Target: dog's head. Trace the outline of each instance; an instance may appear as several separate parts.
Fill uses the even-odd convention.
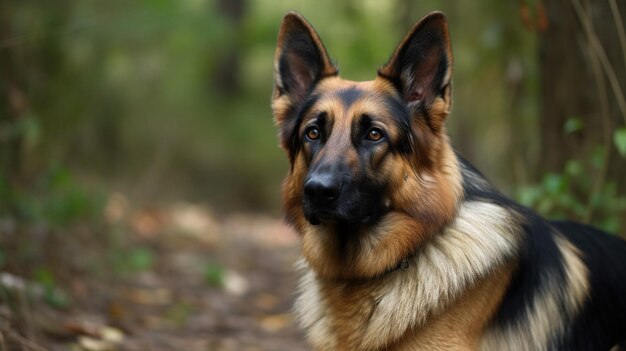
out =
[[[288,221],[293,224],[302,236],[305,258],[322,274],[329,276],[372,276],[392,267],[399,255],[408,254],[427,236],[438,230],[453,217],[460,189],[456,160],[447,140],[444,123],[451,105],[451,78],[452,56],[446,19],[441,13],[432,13],[417,23],[396,49],[388,63],[379,69],[373,81],[357,82],[341,79],[318,35],[309,23],[299,14],[289,12],[284,19],[280,29],[275,57],[275,88],[272,100],[272,107],[282,147],[288,152],[291,168],[282,189]],[[369,260],[367,254],[389,256],[384,263],[379,258],[374,266],[363,271],[355,261]],[[411,227],[414,233],[399,234],[398,226]],[[388,249],[390,245],[398,248],[392,252],[374,252]],[[395,240],[401,244],[395,245],[384,240]]]

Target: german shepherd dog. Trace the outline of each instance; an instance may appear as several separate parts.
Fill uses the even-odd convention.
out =
[[[303,258],[299,264],[303,274],[295,307],[297,319],[315,350],[608,350],[626,341],[626,242],[585,225],[546,220],[498,192],[483,175],[451,148],[445,123],[451,107],[451,75],[453,59],[445,15],[435,12],[425,17],[413,27],[372,81],[356,82],[340,78],[315,30],[299,13],[287,13],[280,28],[274,66],[275,80],[272,107],[282,148],[286,149],[291,166],[282,188],[286,219],[300,235]]]

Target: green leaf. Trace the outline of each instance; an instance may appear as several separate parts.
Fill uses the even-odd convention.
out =
[[[181,326],[187,321],[194,311],[194,306],[185,302],[181,302],[183,303],[178,303],[173,305],[167,310],[165,314],[166,318],[174,323],[178,326]]]
[[[540,188],[536,186],[524,186],[526,187],[521,187],[518,191],[517,199],[522,205],[531,207],[542,197],[542,192]]]
[[[60,309],[68,308],[71,302],[69,296],[65,292],[58,288],[46,288],[44,292],[44,299],[50,306]]]
[[[595,147],[592,153],[591,158],[591,163],[594,168],[599,169],[603,167],[606,161],[605,156],[606,158],[606,150],[604,146],[600,145],[596,146],[598,147]]]
[[[619,232],[620,226],[618,218],[614,216],[612,216],[599,223],[600,227],[607,232],[611,233],[615,233]]]
[[[14,138],[23,137],[26,143],[31,146],[36,144],[40,137],[41,133],[40,129],[40,124],[37,118],[30,114],[26,114],[26,115],[18,119],[14,124],[9,127],[7,132],[9,133],[4,134]]]
[[[210,263],[205,266],[204,276],[205,280],[210,286],[214,286],[219,287],[223,286],[225,271],[224,273],[224,268],[220,265],[216,263]]]
[[[49,269],[45,267],[39,267],[34,273],[34,279],[43,289],[43,297],[46,302],[53,307],[62,309],[68,307],[70,304],[70,298],[65,292],[58,287],[54,273]]]
[[[154,263],[154,253],[150,250],[146,248],[138,248],[131,251],[129,255],[129,262],[130,268],[136,271],[143,271],[149,269]]]
[[[584,124],[581,119],[577,118],[570,118],[565,122],[564,127],[564,132],[567,134],[571,134],[576,132],[582,130]]]
[[[549,173],[544,177],[543,182],[543,186],[547,193],[552,194],[557,194],[567,190],[567,181],[563,175],[556,173]]]
[[[623,127],[618,129],[614,131],[613,137],[615,145],[619,152],[621,156],[626,158],[626,127]]]
[[[53,289],[56,285],[56,280],[52,271],[49,269],[45,267],[39,267],[34,273],[34,277],[35,281],[43,286],[47,289]]]
[[[604,167],[604,163],[606,162],[606,149],[603,145],[599,145],[595,147],[594,147],[592,151],[591,152],[591,167],[592,165],[595,169],[599,169],[603,167]]]
[[[580,162],[575,160],[570,160],[566,163],[565,170],[566,174],[567,174],[573,177],[580,175],[583,171],[583,168]]]

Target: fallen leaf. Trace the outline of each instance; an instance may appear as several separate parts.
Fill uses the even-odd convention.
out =
[[[108,326],[104,326],[99,332],[101,339],[110,343],[117,344],[121,343],[124,339],[124,334],[118,329]]]
[[[162,305],[170,303],[172,299],[172,295],[170,290],[163,288],[155,288],[153,289],[133,289],[129,291],[128,296],[129,300],[135,303],[147,305]]]
[[[88,351],[112,351],[112,346],[110,343],[90,337],[86,336],[82,336],[78,338],[78,344],[81,350]]]
[[[274,295],[266,293],[260,293],[262,294],[258,295],[254,301],[256,306],[264,310],[270,310],[276,307],[279,302],[279,298]]]
[[[223,282],[225,291],[233,295],[237,296],[241,296],[245,294],[248,290],[249,286],[248,281],[244,277],[233,271],[227,271]]]
[[[125,196],[119,193],[113,193],[109,197],[105,206],[104,212],[104,216],[106,220],[110,223],[114,223],[120,221],[128,210],[128,201]]]
[[[265,330],[269,332],[276,332],[284,328],[292,322],[291,314],[276,314],[267,316],[261,318],[260,323],[261,327]]]

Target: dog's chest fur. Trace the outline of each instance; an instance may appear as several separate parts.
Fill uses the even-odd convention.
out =
[[[482,330],[501,298],[508,283],[510,269],[509,264],[519,242],[519,237],[511,214],[501,207],[485,202],[466,202],[460,207],[458,217],[444,232],[437,236],[410,259],[408,267],[391,272],[377,279],[362,281],[335,281],[321,280],[302,262],[301,267],[305,272],[300,285],[300,295],[296,304],[296,314],[310,341],[317,350],[376,350],[388,348],[396,350],[407,349],[473,349],[478,347]],[[392,340],[394,345],[384,344]]]

